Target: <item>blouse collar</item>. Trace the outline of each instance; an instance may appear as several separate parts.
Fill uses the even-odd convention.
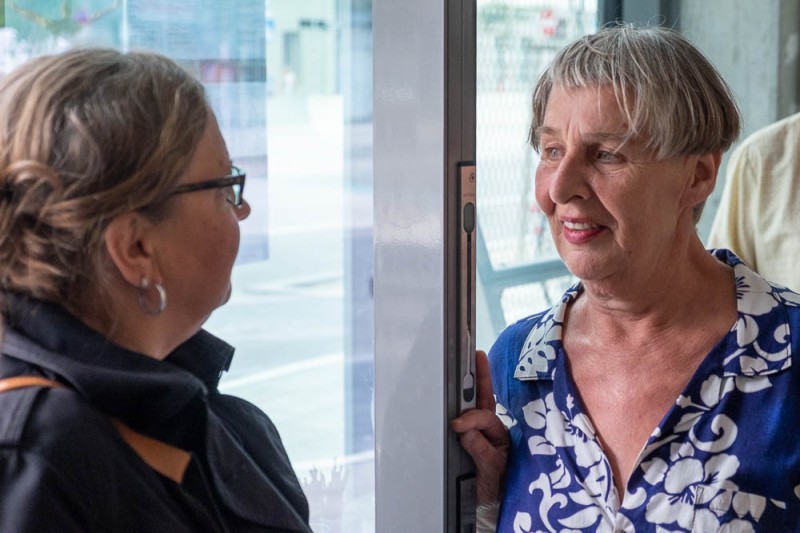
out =
[[[769,283],[749,268],[729,250],[720,249],[709,252],[720,261],[733,267],[736,284],[738,318],[732,329],[714,350],[721,350],[721,371],[724,376],[764,376],[785,370],[791,366],[792,345],[791,332],[786,307],[800,307],[800,296],[787,288]],[[584,289],[579,281],[565,293],[558,304],[541,314],[531,317],[535,324],[523,344],[513,377],[520,380],[553,380],[556,364],[556,358],[564,355],[562,336],[564,319],[568,307]]]

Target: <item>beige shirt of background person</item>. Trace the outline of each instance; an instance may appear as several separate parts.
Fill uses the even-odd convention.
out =
[[[800,112],[755,132],[743,141],[731,155],[727,167],[727,177],[719,207],[714,220],[707,243],[708,248],[729,248],[747,264],[765,278],[796,290],[800,289]]]

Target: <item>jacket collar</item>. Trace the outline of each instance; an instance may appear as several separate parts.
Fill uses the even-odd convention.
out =
[[[738,318],[732,329],[719,346],[721,373],[725,376],[763,376],[779,372],[791,366],[792,345],[791,332],[785,306],[795,307],[800,305],[800,296],[786,288],[770,284],[747,266],[729,250],[721,249],[710,251],[720,261],[733,267],[736,284]],[[564,357],[562,338],[564,318],[568,307],[584,290],[580,281],[568,290],[558,304],[539,316],[523,344],[513,377],[520,380],[553,380],[557,357]]]
[[[200,409],[209,390],[215,390],[222,372],[228,369],[234,348],[202,330],[181,345],[164,360],[160,361],[115,345],[55,304],[8,293],[3,297],[4,328],[1,349],[3,354],[44,369],[74,389],[82,396],[111,416],[118,417],[134,429],[159,437],[156,427],[169,427],[169,421],[186,418],[197,422],[206,409]],[[166,440],[175,442],[168,436],[160,435]],[[189,409],[193,405],[199,409]]]

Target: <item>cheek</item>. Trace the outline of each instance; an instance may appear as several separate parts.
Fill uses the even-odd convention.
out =
[[[217,219],[217,223],[204,226],[204,230],[196,242],[198,255],[202,255],[203,259],[197,258],[208,268],[212,268],[216,275],[225,276],[233,265],[239,246],[239,231],[238,224],[226,222],[224,226],[219,223],[221,219]]]
[[[224,252],[219,255],[225,255],[225,259],[227,262],[227,267],[231,270],[239,249],[240,241],[240,229],[238,221],[232,220],[225,237],[224,242],[225,243],[223,248]]]
[[[224,229],[219,227],[214,240],[211,252],[215,258],[215,263],[219,266],[232,266],[239,247],[239,230],[237,225],[232,225]]]
[[[546,171],[538,167],[535,176],[535,197],[538,205],[542,212],[549,216],[553,214],[555,206],[549,194],[549,186],[550,180]]]
[[[230,256],[231,268],[236,257],[238,253],[240,242],[240,230],[238,224],[237,224],[234,229],[231,233],[230,244]]]

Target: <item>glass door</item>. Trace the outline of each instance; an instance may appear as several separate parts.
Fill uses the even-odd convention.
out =
[[[447,423],[458,414],[460,396],[458,314],[458,271],[456,243],[460,241],[458,184],[460,167],[475,160],[475,33],[475,2],[470,0],[407,0],[402,2],[376,1],[374,5],[375,109],[374,134],[375,308],[376,530],[385,533],[414,531],[427,532],[468,532],[470,516],[474,527],[474,494],[470,486],[471,465],[466,459]]]
[[[221,384],[222,391],[246,398],[264,410],[276,425],[311,506],[311,525],[316,533],[374,532],[374,442],[371,409],[373,387],[372,350],[372,197],[371,2],[325,0],[257,2],[262,12],[258,25],[264,29],[264,87],[219,86],[219,102],[241,107],[243,123],[232,131],[231,150],[248,151],[241,165],[262,178],[247,196],[258,202],[243,227],[242,249],[234,274],[232,299],[208,321],[208,328],[238,347],[234,363]],[[233,10],[238,24],[248,24],[248,18]],[[242,94],[249,89],[259,96],[243,101]]]

